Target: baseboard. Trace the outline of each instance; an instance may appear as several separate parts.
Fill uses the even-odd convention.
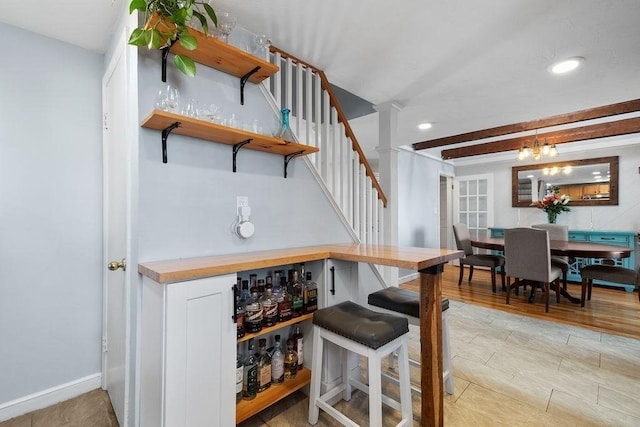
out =
[[[401,277],[399,277],[398,282],[400,284],[408,282],[420,278],[419,273],[416,272],[416,273],[409,274]]]
[[[101,374],[97,373],[29,395],[4,403],[0,403],[0,422],[40,409],[53,405],[78,396],[101,387]]]

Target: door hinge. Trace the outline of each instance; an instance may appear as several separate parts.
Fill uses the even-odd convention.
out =
[[[108,113],[104,113],[103,116],[103,125],[105,130],[108,130]]]
[[[107,345],[107,338],[103,336],[102,339],[102,352],[105,353],[106,353],[108,348]]]

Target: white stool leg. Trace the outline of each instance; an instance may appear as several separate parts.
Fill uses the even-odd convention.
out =
[[[407,425],[413,425],[413,418],[411,394],[410,371],[408,355],[408,347],[406,339],[403,339],[401,346],[398,353],[398,370],[399,380],[400,398],[402,418],[406,421]]]
[[[452,366],[450,345],[449,340],[449,334],[447,320],[447,315],[446,311],[442,313],[442,341],[443,363],[443,369],[445,374],[444,381],[444,388],[447,394],[454,395],[454,383]]]
[[[309,424],[315,425],[318,421],[319,415],[319,408],[316,401],[320,396],[320,391],[322,368],[322,358],[324,341],[320,336],[318,327],[314,326],[313,329],[313,344],[312,367],[312,373],[309,400],[309,413],[308,420]]]
[[[347,350],[348,349],[341,348],[342,372],[342,382],[344,387],[343,396],[343,400],[347,401],[351,401],[352,391],[352,387],[350,383],[351,373],[353,365],[352,361],[356,355]]]
[[[382,427],[382,400],[381,367],[381,358],[377,355],[376,350],[370,349],[368,353],[368,365],[369,387],[369,407],[370,427]]]

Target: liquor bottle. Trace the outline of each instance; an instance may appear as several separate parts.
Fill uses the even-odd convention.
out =
[[[272,370],[271,363],[272,359],[266,350],[266,339],[262,338],[259,341],[258,373],[258,392],[263,392],[271,386],[272,374]]]
[[[317,310],[317,285],[312,279],[312,273],[307,271],[306,276],[304,293],[303,304],[304,312],[309,313],[313,312]]]
[[[250,274],[249,283],[249,288],[251,291],[251,288],[256,287],[257,289],[257,274]]]
[[[292,302],[290,294],[287,291],[287,280],[285,276],[281,276],[281,283],[279,295],[278,300],[278,322],[284,322],[290,320],[292,316]]]
[[[240,304],[244,307],[247,303],[250,298],[249,281],[247,280],[242,280],[242,291],[240,297]]]
[[[265,291],[265,280],[263,279],[258,279],[257,282],[258,296],[261,300],[264,295]]]
[[[296,377],[298,364],[297,359],[297,355],[293,347],[294,343],[292,339],[287,339],[287,349],[284,360],[284,379],[285,381]]]
[[[256,397],[258,388],[258,383],[257,360],[254,353],[255,350],[253,338],[248,340],[248,350],[244,360],[243,389],[243,399],[248,400],[252,400]]]
[[[262,305],[259,300],[257,294],[257,288],[252,286],[251,291],[251,296],[245,307],[245,328],[247,332],[252,333],[260,332],[262,328],[263,314],[263,309]]]
[[[244,367],[243,363],[242,363],[238,347],[237,353],[236,376],[236,404],[242,399],[243,393],[243,387]]]
[[[291,338],[293,340],[294,348],[296,352],[297,358],[297,362],[300,370],[303,366],[304,358],[303,353],[304,355],[303,348],[303,334],[299,326],[299,324],[295,324],[293,328],[293,332]]]
[[[244,322],[245,310],[244,306],[240,303],[240,289],[237,285],[234,289],[235,297],[235,311],[237,331],[237,338],[240,338],[244,336],[246,332]]]
[[[299,278],[297,270],[290,270],[290,281],[288,285],[289,291],[291,295],[292,307],[292,316],[293,318],[301,316],[303,313],[303,285]]]
[[[278,303],[276,298],[273,294],[272,284],[267,284],[264,294],[261,301],[263,308],[263,325],[266,327],[274,326],[278,319]]]
[[[287,143],[296,143],[297,140],[290,127],[289,122],[289,118],[290,110],[284,107],[281,111],[282,117],[282,121],[280,129],[277,134],[277,137],[283,139]]]
[[[275,344],[271,360],[271,366],[272,384],[281,384],[284,380],[284,363],[285,355],[281,348],[280,335],[275,335]]]

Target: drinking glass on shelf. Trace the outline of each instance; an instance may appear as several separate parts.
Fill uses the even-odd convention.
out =
[[[262,34],[255,36],[255,48],[253,54],[265,60],[268,48],[271,42],[267,35]]]
[[[156,102],[156,108],[166,111],[171,112],[176,112],[180,102],[180,96],[179,92],[177,88],[169,84],[167,84],[164,88],[159,91]]]
[[[189,101],[183,108],[182,111],[182,115],[189,117],[196,118],[200,118],[200,112],[199,105],[197,100],[192,98]]]
[[[216,14],[218,19],[218,28],[222,34],[222,40],[228,43],[229,34],[233,31],[236,26],[237,22],[237,18],[228,11],[221,11]]]
[[[215,104],[211,103],[206,105],[202,107],[200,112],[203,119],[213,123],[219,123],[222,112],[221,108]]]

